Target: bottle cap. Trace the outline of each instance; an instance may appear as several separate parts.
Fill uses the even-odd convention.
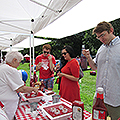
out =
[[[85,49],[85,45],[82,45],[82,49]]]
[[[103,88],[102,87],[98,87],[97,89],[97,93],[102,94],[103,94]]]

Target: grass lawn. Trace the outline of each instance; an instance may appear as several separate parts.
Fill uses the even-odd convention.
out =
[[[80,90],[81,100],[84,104],[84,106],[85,110],[90,111],[88,112],[92,113],[92,111],[93,97],[95,92],[96,86],[96,76],[94,76],[90,75],[90,71],[92,70],[85,70],[87,71],[83,71],[84,75],[84,76],[81,80],[80,86]],[[20,67],[19,65],[18,70],[21,70],[19,69],[27,71],[28,75],[28,80],[26,81],[26,85],[28,86],[30,85],[30,81],[29,77],[30,79],[29,75],[30,77],[29,68],[29,63],[27,63],[21,64],[20,62]],[[57,93],[55,94],[59,94],[58,87],[57,83],[56,85],[55,83],[54,86],[53,91]],[[39,74],[37,71],[37,75]]]

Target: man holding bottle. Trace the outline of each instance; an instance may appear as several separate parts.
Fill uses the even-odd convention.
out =
[[[97,36],[98,37],[95,37],[103,43],[98,50],[95,58],[93,60],[92,58],[90,55],[90,54],[89,50],[85,50],[85,48],[82,52],[83,54],[88,60],[89,64],[92,69],[93,70],[97,70],[97,74],[96,89],[101,86],[104,90],[104,102],[107,108],[108,113],[112,120],[117,120],[120,116],[120,88],[119,90],[120,84],[120,39],[117,35],[117,37],[113,34],[114,30],[113,26],[109,23],[104,21],[102,22],[100,22],[93,30],[93,34],[96,34]]]

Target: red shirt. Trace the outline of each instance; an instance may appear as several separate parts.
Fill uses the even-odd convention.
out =
[[[78,82],[77,81],[73,81],[63,76],[61,79],[61,84],[59,93],[61,96],[63,98],[71,102],[73,102],[75,100],[80,100],[81,102],[80,95],[80,87]],[[75,59],[70,60],[72,61],[67,62],[67,63],[61,70],[61,72],[69,75],[73,75],[75,77],[79,78],[79,65],[77,60]]]
[[[46,57],[42,54],[38,56],[37,55],[35,62],[36,66],[39,62],[42,62],[42,66],[39,71],[39,78],[44,79],[51,78],[49,77],[54,77],[54,72],[50,70],[49,59],[48,60],[49,53],[47,57]],[[55,58],[52,54],[51,57],[52,55],[52,61],[55,66],[56,63]]]

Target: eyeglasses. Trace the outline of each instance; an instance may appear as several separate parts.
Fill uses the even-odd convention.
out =
[[[99,39],[105,36],[106,32],[104,32],[104,33],[97,37],[95,38]]]
[[[49,52],[45,51],[42,52],[45,53],[49,54]]]
[[[68,52],[63,52],[62,55],[66,55],[67,53]]]

